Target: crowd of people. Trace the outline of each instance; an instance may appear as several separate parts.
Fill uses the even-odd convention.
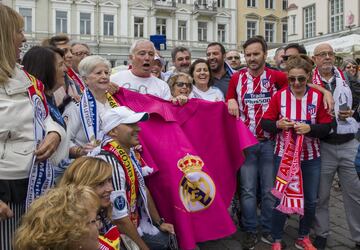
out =
[[[250,38],[242,45],[246,65],[242,67],[240,53],[236,50],[226,50],[222,43],[214,42],[208,44],[203,58],[192,59],[190,49],[181,46],[175,47],[171,54],[173,69],[165,71],[165,61],[149,39],[136,40],[131,46],[129,53],[130,67],[111,75],[111,64],[103,57],[91,54],[89,46],[84,43],[73,42],[65,35],[57,35],[30,49],[20,58],[21,47],[26,40],[23,33],[24,21],[20,14],[0,3],[0,115],[2,123],[0,130],[0,249],[195,249],[197,243],[228,236],[234,232],[232,218],[245,233],[242,243],[244,249],[254,249],[260,232],[260,240],[270,245],[273,250],[284,249],[286,244],[282,241],[286,221],[291,214],[300,214],[298,238],[294,244],[299,250],[325,249],[330,230],[329,215],[330,190],[336,173],[339,177],[347,221],[351,237],[360,250],[360,154],[358,129],[360,96],[359,66],[355,60],[346,58],[340,68],[335,66],[335,53],[328,43],[317,45],[310,59],[303,45],[292,43],[276,50],[274,67],[266,63],[268,45],[260,35]],[[312,229],[315,235],[314,242],[309,236]],[[164,151],[169,149],[171,162]]]

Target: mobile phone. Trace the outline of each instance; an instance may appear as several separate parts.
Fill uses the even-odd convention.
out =
[[[347,103],[342,103],[344,104],[339,105],[339,111],[346,111],[350,108],[347,106]]]

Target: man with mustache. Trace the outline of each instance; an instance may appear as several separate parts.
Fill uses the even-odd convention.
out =
[[[321,168],[318,201],[316,209],[315,222],[314,226],[316,237],[313,245],[319,249],[325,249],[328,235],[329,235],[329,203],[330,193],[335,173],[337,171],[340,180],[346,216],[351,237],[356,243],[356,247],[360,249],[360,182],[358,178],[354,164],[354,161],[359,144],[355,137],[357,130],[357,126],[351,129],[350,121],[356,122],[352,117],[355,112],[351,110],[351,91],[345,79],[342,71],[334,66],[335,58],[335,54],[330,44],[322,43],[315,48],[313,59],[316,65],[313,75],[313,84],[317,84],[322,86],[329,90],[333,95],[335,103],[333,117],[332,130],[328,136],[321,140],[320,148],[321,152]],[[341,131],[340,127],[347,127],[346,131]]]
[[[223,93],[225,97],[226,95],[231,77],[233,75],[234,71],[225,61],[225,57],[226,53],[224,46],[220,43],[216,42],[211,42],[213,43],[208,44],[206,54],[208,62],[209,62],[210,68],[212,75],[212,79],[211,79],[213,82],[215,87],[218,87]]]
[[[180,72],[189,73],[189,69],[191,64],[191,53],[188,48],[180,46],[176,46],[172,51],[171,54],[173,66],[175,66],[175,68],[176,69],[167,71],[164,75],[164,80],[167,81],[170,77],[176,73]]]
[[[166,100],[170,100],[171,96],[170,91],[168,84],[160,79],[155,77],[151,75],[151,71],[155,55],[155,48],[152,42],[146,39],[141,39],[134,42],[130,49],[130,53],[129,58],[132,61],[131,68],[132,69],[121,71],[111,76],[110,81],[122,87],[144,94],[150,94]]]
[[[242,119],[245,124],[253,133],[257,137],[259,144],[247,149],[245,152],[246,159],[240,170],[240,199],[242,216],[241,220],[245,232],[245,237],[243,245],[244,249],[254,249],[257,242],[257,228],[258,220],[262,228],[262,235],[261,240],[268,244],[272,244],[271,231],[271,217],[274,200],[270,192],[274,182],[275,175],[275,171],[273,163],[274,150],[273,141],[270,140],[269,134],[265,133],[260,124],[261,119],[268,107],[269,102],[272,96],[281,88],[287,86],[287,76],[282,72],[270,69],[266,67],[265,62],[267,55],[267,45],[264,39],[260,37],[252,37],[245,42],[243,46],[247,67],[240,70],[233,75],[230,81],[226,99],[228,103],[228,109],[230,114]],[[261,196],[261,216],[257,219],[257,194],[258,180],[260,180]]]

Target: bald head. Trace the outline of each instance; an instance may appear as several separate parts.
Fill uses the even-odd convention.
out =
[[[312,58],[314,62],[318,68],[320,74],[322,75],[327,74],[325,75],[332,74],[332,69],[334,65],[335,61],[335,54],[331,45],[327,43],[322,43],[315,47],[314,51],[314,55]]]

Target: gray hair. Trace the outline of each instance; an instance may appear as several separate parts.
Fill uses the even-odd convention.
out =
[[[139,40],[135,40],[133,44],[131,46],[129,51],[130,55],[133,55],[135,51],[135,50],[140,43],[149,42],[151,43],[154,50],[155,52],[156,50],[154,45],[150,40],[146,39],[137,39]]]
[[[90,51],[90,46],[89,48],[88,44],[80,42],[72,42],[71,44],[71,48],[75,46],[76,45],[81,45],[85,47]]]
[[[85,57],[79,64],[79,74],[83,77],[85,77],[89,75],[94,69],[94,68],[100,64],[105,64],[109,69],[109,70],[111,69],[111,65],[110,62],[106,59],[100,56],[96,55],[92,55],[92,56]]]

